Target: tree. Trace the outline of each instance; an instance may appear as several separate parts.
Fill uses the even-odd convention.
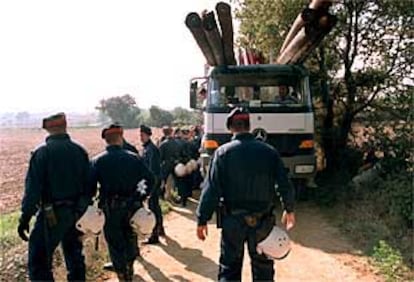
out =
[[[202,122],[202,118],[201,114],[195,111],[191,111],[181,107],[176,107],[178,108],[173,109],[172,113],[174,117],[174,124],[181,125],[192,125],[201,124]]]
[[[403,81],[413,76],[413,41],[410,34],[413,23],[413,10],[408,8],[411,1],[407,0],[398,1],[386,0],[341,0],[335,6],[333,10],[338,17],[338,23],[332,34],[327,37],[317,50],[306,63],[312,74],[313,81],[312,90],[323,95],[316,95],[316,100],[321,102],[324,113],[322,124],[321,137],[323,147],[328,158],[328,167],[334,169],[339,163],[338,153],[347,147],[351,129],[354,119],[365,112],[371,110],[377,100],[382,97],[391,97],[399,93],[408,96],[408,89]],[[246,0],[240,1],[237,15],[240,20],[241,44],[248,44],[270,53],[274,45],[279,47],[291,24],[301,9],[300,5],[307,1],[282,0],[276,1]]]
[[[149,110],[150,116],[149,114],[149,119],[148,124],[151,126],[157,127],[161,127],[166,125],[171,126],[174,119],[173,115],[169,112],[160,108],[161,107],[155,106],[151,106]]]
[[[135,98],[128,94],[126,95],[108,98],[109,99],[102,99],[96,109],[105,115],[109,117],[114,122],[118,122],[122,125],[127,128],[135,128],[139,126],[138,118],[140,111],[136,104]]]

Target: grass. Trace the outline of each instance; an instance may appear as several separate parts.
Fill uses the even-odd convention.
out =
[[[391,212],[389,206],[389,195],[385,193],[383,189],[376,188],[376,186],[363,187],[363,189],[357,190],[347,184],[347,177],[339,174],[330,178],[322,179],[321,188],[315,196],[314,201],[320,205],[330,220],[336,225],[352,240],[353,244],[369,257],[372,264],[377,268],[387,281],[414,281],[414,276],[412,256],[413,244],[412,237],[414,233],[412,229],[408,228],[400,216]]]
[[[18,220],[19,220],[20,212],[16,211],[14,212],[0,215],[0,247],[3,251],[4,250],[11,248],[15,246],[19,243],[21,242],[17,232]]]
[[[160,205],[163,216],[164,215],[168,214],[171,211],[172,207],[172,206],[170,202],[164,200],[160,200]]]
[[[407,281],[405,275],[408,270],[406,266],[405,266],[403,262],[403,258],[400,252],[391,246],[384,240],[380,240],[377,246],[375,246],[371,255],[374,261],[374,263],[386,277],[386,280],[391,282],[394,281]]]

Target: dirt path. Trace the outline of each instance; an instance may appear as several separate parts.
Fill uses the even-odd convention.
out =
[[[368,264],[366,258],[358,255],[358,251],[352,248],[351,244],[342,237],[337,229],[328,224],[315,207],[304,205],[297,210],[298,222],[296,228],[290,233],[294,242],[293,249],[288,258],[283,261],[277,263],[277,281],[383,281]],[[204,242],[198,241],[195,235],[195,221],[193,213],[197,203],[193,201],[188,209],[176,208],[167,217],[165,226],[168,237],[164,239],[159,246],[145,246],[142,250],[142,258],[135,262],[135,281],[212,281],[216,280],[219,249],[219,233],[214,224],[209,225],[209,238]],[[246,252],[243,275],[244,281],[251,281],[250,269],[248,256]],[[115,277],[108,281],[118,281]]]

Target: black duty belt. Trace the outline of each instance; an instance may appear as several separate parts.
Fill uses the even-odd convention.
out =
[[[250,227],[256,227],[259,222],[265,217],[269,217],[273,214],[272,213],[271,211],[257,212],[252,212],[247,210],[241,209],[236,209],[228,211],[228,214],[234,216],[242,216],[246,224]]]
[[[72,207],[76,205],[76,202],[72,200],[60,200],[56,201],[53,201],[53,206],[56,207]]]
[[[104,201],[103,201],[107,207],[112,209],[119,208],[125,208],[129,206],[133,200],[133,196],[132,195],[128,197],[126,196],[113,195],[106,197]]]

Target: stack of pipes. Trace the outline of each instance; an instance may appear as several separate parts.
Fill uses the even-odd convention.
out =
[[[336,16],[329,14],[329,8],[333,5],[333,0],[311,0],[310,4],[298,16],[294,22],[279,52],[279,55],[276,61],[279,64],[296,64],[303,63],[309,55],[320,43],[323,39],[332,29],[335,25],[337,21]]]
[[[201,50],[204,55],[209,66],[235,65],[237,63],[234,50],[234,35],[232,19],[231,8],[229,4],[220,1],[216,6],[215,11],[205,11],[200,14],[194,12],[187,14],[185,23],[191,32]],[[304,62],[309,55],[320,43],[336,24],[337,20],[335,16],[329,13],[329,9],[335,0],[310,0],[308,7],[303,10],[298,16],[294,22],[279,52],[276,62],[278,64],[300,64]],[[239,65],[264,64],[264,58],[261,52],[251,48],[243,49],[239,48],[238,61]],[[220,30],[216,19],[217,14]]]
[[[236,61],[234,51],[234,35],[231,11],[231,8],[229,4],[220,1],[215,7],[216,13],[214,11],[205,11],[200,15],[194,12],[188,14],[185,21],[186,26],[188,27],[205,57],[209,66],[228,65],[235,65]],[[216,14],[218,18],[220,26],[220,31],[216,19]]]

